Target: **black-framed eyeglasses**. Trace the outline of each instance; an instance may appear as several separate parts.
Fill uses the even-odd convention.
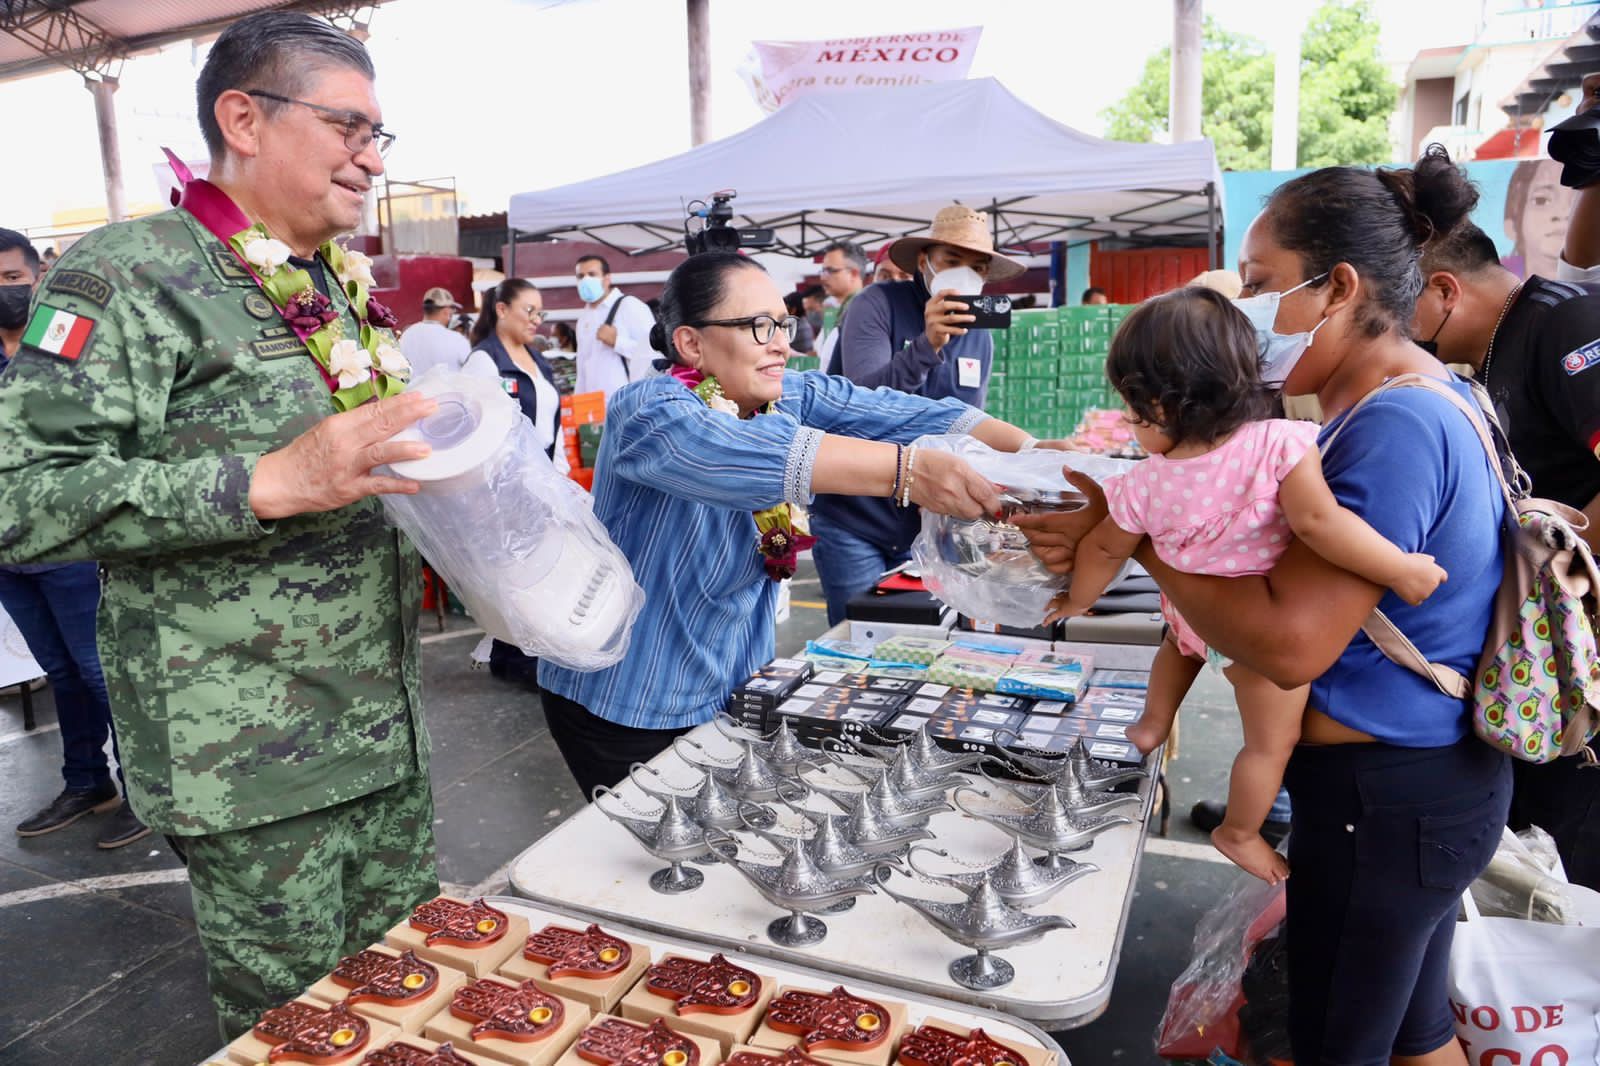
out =
[[[247,90],[246,95],[288,104],[295,104],[317,111],[330,123],[342,128],[347,148],[357,155],[375,142],[380,156],[385,156],[393,144],[397,136],[358,112],[334,108],[261,90]]]
[[[748,327],[755,342],[762,345],[770,343],[777,331],[781,328],[791,344],[797,335],[799,320],[793,316],[776,319],[767,313],[752,316],[732,319],[714,320],[705,320],[686,324],[699,328],[717,326],[733,328]]]

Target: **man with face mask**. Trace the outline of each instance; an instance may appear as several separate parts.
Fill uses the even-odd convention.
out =
[[[991,334],[965,328],[973,319],[966,305],[949,297],[978,294],[986,283],[1019,276],[1026,267],[995,251],[988,216],[958,204],[939,210],[926,237],[901,238],[890,247],[888,259],[909,273],[912,280],[868,286],[855,296],[841,328],[832,371],[864,387],[884,386],[932,398],[955,397],[980,409],[984,406],[993,350]],[[819,540],[812,552],[826,599],[830,625],[843,621],[848,600],[870,588],[883,572],[905,561],[921,523],[916,509],[898,509],[888,500],[818,495],[812,509],[813,532]]]
[[[656,321],[648,306],[636,297],[630,297],[614,286],[608,261],[599,255],[585,255],[575,263],[578,295],[585,305],[577,322],[576,393],[599,391],[607,396],[629,382],[649,376],[658,354],[649,345],[649,334]]]
[[[112,782],[104,747],[109,734],[116,749],[108,696],[96,641],[95,616],[99,598],[99,575],[94,562],[42,563],[0,566],[0,605],[13,620],[32,654],[49,677],[61,736],[65,787],[49,804],[16,826],[18,836],[31,837],[55,832],[94,812],[112,812],[96,843],[102,849],[121,847],[150,834]],[[19,352],[28,318],[30,298],[39,278],[41,262],[31,243],[16,230],[0,230],[0,373]]]
[[[1534,494],[1582,510],[1590,521],[1583,538],[1600,550],[1600,291],[1596,287],[1532,276],[1523,281],[1501,265],[1492,241],[1472,223],[1462,223],[1447,236],[1424,247],[1421,264],[1425,282],[1413,320],[1413,334],[1444,363],[1469,365],[1492,399],[1514,455],[1530,477]],[[1513,761],[1514,787],[1510,822],[1514,830],[1537,824],[1553,835],[1570,880],[1600,890],[1600,770],[1587,768],[1581,754],[1542,764]],[[1590,746],[1600,756],[1600,739]]]

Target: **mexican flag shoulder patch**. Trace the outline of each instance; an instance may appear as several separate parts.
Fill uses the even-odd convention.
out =
[[[95,325],[95,319],[54,307],[46,303],[40,303],[36,308],[23,335],[22,344],[68,360],[76,360],[83,352]]]

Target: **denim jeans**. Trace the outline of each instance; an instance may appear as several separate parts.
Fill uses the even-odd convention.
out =
[[[812,550],[814,562],[827,604],[828,624],[834,626],[845,620],[848,601],[873,587],[882,574],[909,559],[909,553],[889,553],[879,546],[813,513],[811,517],[811,530],[818,540]]]
[[[0,604],[15,623],[29,649],[50,680],[63,744],[63,776],[69,789],[101,788],[111,780],[104,747],[108,734],[114,739],[107,692],[96,645],[96,615],[100,590],[96,563],[78,563],[47,570],[24,572],[0,569]]]

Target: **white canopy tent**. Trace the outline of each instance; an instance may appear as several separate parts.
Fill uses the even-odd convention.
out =
[[[871,89],[804,96],[738,134],[641,167],[557,188],[514,195],[510,202],[509,225],[514,239],[591,239],[624,251],[658,251],[682,245],[686,205],[720,189],[736,189],[734,226],[774,228],[780,253],[809,256],[834,239],[872,243],[925,230],[935,211],[954,200],[991,213],[998,246],[1055,241],[1071,244],[1110,238],[1150,242],[1210,243],[1214,266],[1221,223],[1220,174],[1210,140],[1168,145],[1113,142],[1080,133],[1032,109],[992,78],[888,89]]]

